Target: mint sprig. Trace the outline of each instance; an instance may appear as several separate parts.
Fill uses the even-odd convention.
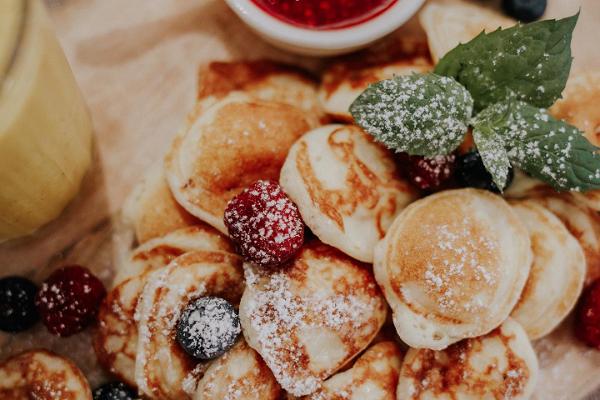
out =
[[[355,100],[349,109],[356,123],[390,149],[428,157],[451,153],[463,140],[470,124],[473,128],[473,138],[486,168],[499,188],[505,187],[511,165],[515,165],[559,190],[585,190],[600,189],[600,149],[591,144],[577,128],[551,117],[543,107],[550,106],[560,95],[566,83],[572,61],[570,47],[571,35],[579,14],[565,19],[538,22],[480,35],[471,41],[452,50],[439,62],[433,74],[416,74],[394,78],[373,84]],[[480,112],[472,117],[473,108]]]
[[[503,101],[509,95],[514,94],[518,99],[539,107],[549,107],[560,97],[568,77],[572,61],[570,45],[573,31],[579,14],[560,20],[546,20],[524,25],[518,25],[504,30],[500,29],[490,33],[482,33],[468,43],[459,45],[444,56],[435,67],[435,73],[454,78],[468,89],[475,100],[475,110],[481,110],[489,105]]]
[[[449,153],[458,147],[466,134],[473,107],[473,100],[467,90],[453,79],[432,74],[414,74],[406,76],[400,76],[373,84],[358,97],[350,107],[350,111],[357,123],[387,147],[401,152],[432,157],[436,155]]]

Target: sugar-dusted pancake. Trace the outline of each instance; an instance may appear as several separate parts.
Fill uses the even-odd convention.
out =
[[[151,399],[174,399],[183,400],[191,398],[195,391],[198,382],[209,363],[200,363],[188,356],[175,340],[176,325],[181,313],[190,301],[205,296],[215,296],[224,298],[233,304],[238,304],[244,285],[240,258],[230,253],[211,251],[195,251],[183,255],[175,259],[166,267],[150,273],[138,303],[136,314],[139,334],[135,368],[136,383],[141,393]]]
[[[317,390],[321,383],[349,361],[370,343],[385,321],[387,306],[367,266],[354,260],[335,249],[316,241],[307,243],[293,262],[280,270],[268,271],[245,263],[246,287],[240,305],[240,318],[247,343],[260,354],[283,389],[295,396],[309,395]]]
[[[584,252],[586,260],[587,268],[585,284],[589,284],[600,276],[600,216],[597,212],[578,200],[570,193],[562,194],[550,194],[543,196],[532,197],[531,200],[537,202],[551,211],[560,219],[571,233],[579,242]]]
[[[499,11],[489,8],[478,2],[473,2],[461,0],[429,0],[419,14],[419,19],[427,35],[430,51],[435,62],[459,44],[468,42],[483,31],[490,32],[494,31],[500,27],[511,27],[517,22],[503,15]]]
[[[84,375],[71,361],[46,350],[33,350],[20,354],[0,363],[0,398],[4,400],[92,400],[92,394],[88,383]]]
[[[298,68],[266,60],[258,61],[212,62],[199,69],[198,79],[198,105],[190,117],[194,119],[205,110],[208,104],[213,104],[233,91],[241,91],[257,99],[288,104],[300,108],[312,127],[319,126],[324,117],[324,112],[318,97],[316,81],[304,71]]]
[[[160,237],[175,230],[200,223],[200,221],[187,212],[177,203],[172,195],[164,175],[163,164],[159,163],[151,168],[141,181],[133,190],[126,201],[123,210],[124,217],[133,226],[138,243],[142,244],[153,238]]]
[[[175,258],[187,252],[197,250],[214,250],[235,253],[232,243],[226,237],[213,228],[201,222],[196,225],[179,229],[161,237],[153,239],[141,245],[132,251],[130,256],[118,268],[114,283],[117,284],[128,278],[136,276],[148,271],[163,267]]]
[[[307,226],[324,242],[333,246],[361,261],[372,262],[374,245],[384,236],[387,229],[395,217],[407,204],[416,199],[417,193],[411,186],[400,178],[398,168],[391,153],[375,142],[358,127],[351,125],[329,125],[315,129],[305,135],[292,146],[281,172],[280,182],[284,190],[297,205]]]
[[[396,389],[402,361],[402,354],[397,344],[388,341],[378,343],[372,346],[362,355],[356,361],[351,369],[337,374],[325,381],[321,387],[311,395],[303,397],[302,400],[334,400],[338,399],[351,400],[396,400]]]
[[[426,349],[410,349],[406,355],[402,366],[397,393],[397,400],[494,400],[501,399],[522,400],[529,399],[535,388],[538,376],[538,362],[530,342],[523,328],[515,320],[508,319],[501,326],[484,336],[465,340],[455,344],[442,351],[437,351]]]
[[[550,112],[555,118],[564,120],[582,130],[589,141],[596,146],[600,146],[600,107],[597,106],[600,104],[600,71],[592,70],[589,71],[577,73],[570,76],[561,98],[551,107]],[[573,195],[596,211],[600,212],[600,190],[594,190],[583,193],[573,192]]]
[[[302,111],[297,108],[286,104],[253,100],[248,96],[238,93],[232,93],[205,111],[192,125],[184,135],[176,138],[165,160],[166,174],[169,185],[177,201],[190,213],[225,233],[226,229],[223,222],[223,214],[228,201],[250,184],[259,179],[277,179],[282,165],[290,147],[303,134],[310,129]]]
[[[518,300],[529,273],[532,257],[528,231],[511,208],[501,197],[486,191],[471,189],[461,189],[441,192],[413,203],[399,215],[376,248],[374,270],[376,279],[393,311],[394,324],[401,339],[412,347],[438,350],[465,338],[483,335],[497,327],[506,319]]]
[[[138,341],[138,330],[134,317],[139,298],[146,281],[147,273],[129,278],[122,282],[110,291],[100,306],[98,314],[98,325],[94,335],[94,348],[99,363],[108,371],[130,385],[135,386],[135,364]]]
[[[586,272],[586,265],[584,253],[579,243],[554,214],[542,206],[532,201],[522,201],[512,203],[513,209],[529,231],[534,259],[529,276],[519,302],[510,315],[522,325],[531,340],[540,338],[551,332],[566,316],[574,306],[582,290]]]
[[[279,400],[281,395],[281,390],[272,373],[255,350],[249,347],[244,340],[240,339],[236,345],[221,357],[214,361],[206,371],[199,383],[193,398],[195,400]]]
[[[401,41],[394,41],[395,47],[386,50],[384,59],[359,54],[355,59],[341,61],[333,64],[324,72],[319,92],[319,97],[326,112],[337,120],[352,122],[352,117],[349,112],[349,108],[353,101],[371,84],[381,80],[389,79],[395,76],[426,72],[433,68],[426,42],[418,41],[403,40]]]

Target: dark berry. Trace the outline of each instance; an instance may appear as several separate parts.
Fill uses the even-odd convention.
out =
[[[284,263],[294,256],[301,247],[304,241],[304,225],[298,208],[287,196],[276,182],[259,180],[235,197],[228,203],[224,216],[224,222],[231,238],[236,244],[241,254],[247,261],[264,266],[276,266]]]
[[[502,0],[502,6],[505,12],[510,16],[520,21],[529,22],[539,19],[544,14],[547,4],[547,0]]]
[[[453,153],[449,155],[442,155],[431,158],[419,156],[411,156],[405,157],[408,178],[415,186],[422,190],[429,191],[436,191],[447,187],[454,174],[456,165],[456,157]]]
[[[177,324],[177,341],[188,354],[197,359],[204,360],[213,359],[227,352],[234,344],[241,331],[240,321],[237,312],[229,302],[221,298],[215,297],[203,297],[189,303],[184,310]]]
[[[487,190],[497,193],[501,192],[494,182],[492,177],[485,167],[480,155],[476,150],[462,155],[457,158],[457,164],[456,177],[459,184],[466,187],[470,187]],[[511,168],[508,175],[506,184],[503,190],[510,185],[514,177],[514,170]]]
[[[130,400],[139,399],[138,395],[134,389],[121,382],[112,382],[103,385],[94,390],[93,395],[93,400]]]
[[[99,306],[106,293],[105,289],[101,281],[97,278],[86,268],[79,266],[69,266],[56,270],[43,284],[36,298],[36,305],[43,322],[51,333],[64,337],[72,335],[82,331],[85,327],[94,322]]]
[[[594,347],[600,350],[600,279],[597,280],[584,291],[577,308],[576,315],[576,336],[590,347]]]
[[[23,331],[31,327],[38,321],[39,317],[35,304],[35,297],[37,292],[37,288],[35,284],[29,280],[21,277],[12,276],[0,279],[0,330],[8,332],[18,332]]]

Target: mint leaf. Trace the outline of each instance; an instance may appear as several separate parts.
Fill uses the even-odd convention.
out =
[[[453,79],[432,74],[414,74],[409,76],[400,76],[373,84],[356,99],[350,107],[350,112],[358,125],[387,147],[399,152],[406,152],[412,155],[420,155],[430,157],[449,153],[459,146],[466,134],[473,107],[473,101],[468,91]]]
[[[560,97],[568,77],[572,61],[570,45],[572,35],[579,13],[574,16],[559,20],[546,20],[524,25],[519,25],[503,30],[499,29],[490,33],[482,33],[468,43],[459,45],[444,56],[437,65],[434,72],[441,75],[452,77],[465,86],[474,98],[476,110],[481,110],[489,105],[502,101],[512,92],[519,99],[540,107],[549,107]]]
[[[562,121],[557,120],[550,116],[546,110],[537,108],[523,102],[517,101],[506,104],[495,104],[482,112],[488,115],[487,120],[493,120],[493,131],[502,138],[508,156],[512,163],[531,175],[549,184],[557,190],[572,190],[585,191],[595,189],[600,189],[600,149],[591,144],[578,129]]]
[[[473,127],[473,138],[484,165],[487,170],[491,175],[496,186],[502,190],[506,185],[511,164],[507,153],[503,136],[495,130],[497,127],[505,125],[510,115],[508,108],[504,107],[499,109],[493,106],[478,114],[472,121]]]

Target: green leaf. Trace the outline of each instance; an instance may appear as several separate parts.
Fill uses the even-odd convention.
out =
[[[585,191],[595,189],[600,189],[600,157],[598,153],[600,149],[591,144],[578,129],[562,121],[557,120],[550,116],[546,110],[537,108],[523,102],[518,101],[507,104],[494,105],[483,112],[496,116],[493,130],[502,137],[508,156],[512,163],[531,175],[549,184],[558,190],[570,190]]]
[[[449,153],[459,146],[466,134],[473,107],[473,101],[468,91],[453,79],[432,74],[415,74],[408,76],[400,76],[373,84],[358,97],[350,107],[350,111],[357,124],[377,140],[389,148],[399,152],[406,152],[412,155],[420,155],[430,157]]]
[[[508,108],[498,109],[491,107],[478,114],[472,121],[473,127],[473,138],[484,165],[487,170],[491,175],[496,186],[502,190],[506,185],[511,164],[507,153],[503,136],[494,129],[499,126],[503,126],[510,115]]]
[[[474,98],[476,110],[481,110],[489,105],[500,102],[513,92],[519,99],[539,107],[549,107],[560,97],[568,77],[572,61],[570,45],[573,31],[579,14],[560,20],[546,20],[524,25],[519,25],[503,30],[499,29],[490,33],[483,32],[468,43],[459,45],[448,53],[440,60],[435,69],[436,74],[452,77],[465,86]]]

